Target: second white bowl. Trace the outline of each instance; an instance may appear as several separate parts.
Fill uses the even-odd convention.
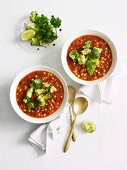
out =
[[[62,50],[61,57],[62,64],[65,71],[70,78],[76,82],[80,84],[87,85],[92,85],[100,83],[102,81],[107,79],[113,72],[116,66],[117,62],[117,54],[116,49],[112,41],[104,34],[100,32],[92,30],[85,30],[87,31],[83,31],[76,34],[68,39],[65,43]],[[83,36],[84,35],[95,35],[102,38],[103,39],[108,43],[111,49],[112,53],[112,64],[110,69],[106,74],[106,75],[101,78],[97,79],[98,80],[89,81],[83,80],[75,76],[71,71],[68,65],[67,60],[67,52],[70,45],[73,41],[79,37]]]

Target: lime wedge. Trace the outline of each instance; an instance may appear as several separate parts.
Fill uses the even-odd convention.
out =
[[[34,30],[36,26],[36,24],[34,23],[28,23],[26,27],[27,30],[33,29]]]
[[[96,129],[96,125],[90,121],[84,121],[81,126],[82,126],[82,129],[86,132],[91,133],[95,131]]]
[[[21,39],[25,41],[30,40],[35,36],[35,31],[33,30],[28,30],[24,32],[21,34]]]
[[[32,38],[32,45],[39,45],[39,39],[37,37],[33,37],[35,38]]]

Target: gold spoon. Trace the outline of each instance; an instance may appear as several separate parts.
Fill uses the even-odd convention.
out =
[[[72,86],[68,86],[69,97],[68,98],[69,107],[70,119],[70,125],[72,126],[73,121],[72,108],[72,104],[74,101],[76,93],[76,89]],[[75,143],[76,139],[75,133],[73,130],[72,139]]]
[[[87,99],[86,99],[83,97],[79,97],[75,99],[73,105],[73,110],[75,114],[76,115],[74,120],[72,124],[72,126],[67,139],[64,147],[64,152],[67,152],[68,148],[69,148],[73,132],[76,124],[76,120],[77,116],[81,114],[86,110],[88,106],[88,102]]]

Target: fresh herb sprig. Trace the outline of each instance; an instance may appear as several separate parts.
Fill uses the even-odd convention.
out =
[[[51,16],[51,18],[49,18],[43,14],[41,15],[39,15],[36,11],[32,11],[30,17],[30,21],[26,26],[26,31],[22,33],[21,38],[23,40],[32,42],[31,43],[31,45],[39,46],[43,46],[51,44],[55,40],[59,37],[58,36],[57,30],[61,25],[62,20],[58,17],[54,17],[54,15]]]

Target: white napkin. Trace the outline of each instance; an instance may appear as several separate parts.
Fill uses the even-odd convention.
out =
[[[104,103],[111,104],[113,100],[113,96],[115,89],[116,91],[115,84],[115,83],[119,82],[118,81],[116,81],[122,78],[127,75],[127,73],[126,66],[127,62],[125,62],[125,58],[120,59],[122,60],[118,66],[114,74],[113,74],[106,80],[96,85],[88,86],[83,86],[79,88],[79,91],[83,92],[85,95],[93,101],[97,103],[106,102]]]
[[[30,135],[28,139],[29,141],[35,149],[39,154],[39,155],[43,155],[46,154],[47,146],[47,141],[49,136],[53,138],[51,139],[56,139],[61,132],[61,120],[62,122],[61,118],[57,118],[59,119],[56,119],[48,124],[43,124]]]
[[[104,103],[111,104],[112,102],[112,98],[114,89],[113,87],[114,81],[113,83],[114,76],[109,77],[107,80],[106,80],[96,85],[87,86],[83,86],[78,89],[82,92],[89,98],[93,101],[97,103],[106,102]]]
[[[42,155],[46,153],[46,149],[47,135],[47,126],[49,125],[46,124],[44,124],[42,125],[30,135],[28,139],[29,141],[35,149],[39,154],[40,155]]]
[[[61,116],[49,123],[45,124],[43,124],[38,128],[29,136],[28,140],[38,153],[39,155],[43,155],[46,154],[47,149],[48,145],[48,139],[50,138],[55,139],[61,134],[63,125],[63,118],[64,114],[65,113],[61,114]],[[65,109],[68,107],[66,106],[64,110],[61,112],[65,112]]]

